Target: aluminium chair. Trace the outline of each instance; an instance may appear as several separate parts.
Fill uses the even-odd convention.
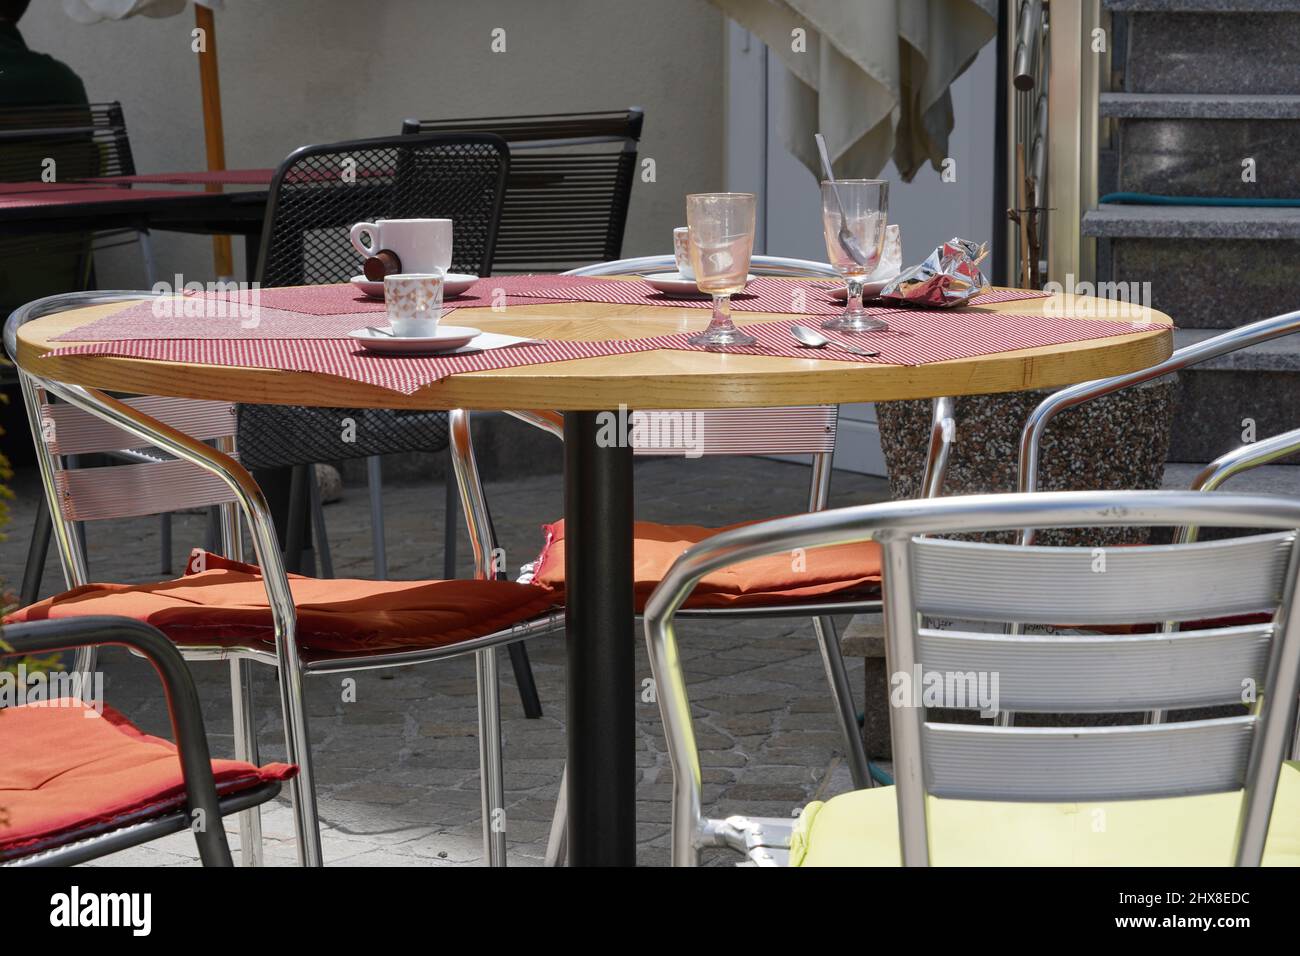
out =
[[[300,862],[321,864],[320,836],[303,687],[303,677],[426,663],[472,653],[476,656],[485,858],[497,866],[505,863],[505,832],[493,823],[493,811],[503,806],[496,648],[563,626],[545,591],[490,579],[491,527],[483,522],[475,533],[489,547],[473,581],[381,582],[288,578],[264,494],[237,458],[234,403],[144,396],[123,401],[97,390],[41,379],[38,369],[18,368],[65,581],[72,591],[19,611],[10,620],[92,613],[121,614],[155,620],[187,659],[229,662],[237,757],[255,764],[258,745],[250,688],[252,663],[268,664],[277,674],[287,758],[301,772],[290,781]],[[208,578],[189,576],[151,588],[115,589],[89,583],[80,545],[80,523],[210,505],[221,508],[222,556],[202,555]],[[55,296],[23,306],[5,324],[5,347],[17,362],[17,330],[24,322],[79,306],[147,298],[147,292],[103,292]],[[249,865],[261,860],[260,822],[255,810],[241,814],[242,856]],[[134,464],[82,468],[78,457],[115,449],[145,450]],[[228,608],[221,583],[253,585],[267,602]],[[475,479],[459,481],[467,515],[486,514]],[[242,565],[246,522],[258,565]],[[93,670],[94,654],[82,651],[75,667],[82,674]],[[385,600],[383,616],[365,609]]]
[[[725,605],[720,594],[682,610],[686,616],[708,618],[810,617],[829,684],[855,787],[871,787],[872,775],[857,722],[857,712],[832,615],[880,611],[879,591],[875,581],[855,585],[849,577],[839,586],[828,580],[824,596],[803,597],[772,593],[751,593]],[[699,416],[704,455],[810,455],[812,463],[807,510],[820,512],[828,503],[837,425],[837,406],[685,411],[680,414]],[[954,436],[951,400],[935,399],[924,484],[926,495],[937,495],[942,486]],[[828,264],[760,255],[752,257],[751,267],[755,273],[838,279],[840,275]],[[576,275],[620,275],[659,271],[674,266],[673,256],[651,256],[597,264],[569,272]],[[549,865],[560,865],[566,853],[566,801],[563,777],[546,858]],[[563,561],[552,558],[524,566],[519,581],[563,588]],[[506,412],[563,440],[563,418],[556,412],[510,410]],[[476,474],[467,426],[453,431],[453,452],[462,462],[461,471]],[[682,455],[685,448],[633,447],[637,456]],[[637,536],[644,544],[664,527],[638,522]],[[468,418],[468,412],[458,411],[452,415]],[[554,525],[547,534],[553,539],[557,533]],[[547,551],[551,553],[555,540],[548,540]]]
[[[136,167],[120,102],[88,104],[42,105],[0,108],[0,183],[68,183],[87,178],[135,175]],[[26,301],[55,292],[86,290],[94,285],[94,253],[137,242],[142,257],[146,284],[152,287],[158,275],[149,230],[141,228],[90,232],[47,232],[0,238],[0,309],[6,314]],[[39,591],[49,544],[50,524],[42,506],[34,526],[21,593],[25,600],[34,600]],[[170,548],[160,554],[162,573],[170,573]],[[170,515],[161,515],[164,543],[170,528]]]
[[[968,496],[893,502],[780,519],[723,533],[683,553],[647,604],[645,630],[673,772],[672,858],[675,866],[698,865],[704,848],[731,847],[757,865],[1217,865],[1300,864],[1300,764],[1283,762],[1292,743],[1300,684],[1300,606],[1296,605],[1300,502],[1291,497],[1214,492],[1110,491]],[[871,539],[883,548],[887,660],[896,690],[909,680],[953,679],[942,706],[972,709],[1125,714],[1146,710],[1237,704],[1239,716],[1177,723],[1032,728],[936,723],[926,718],[925,701],[904,690],[890,711],[896,787],[854,791],[806,807],[798,819],[707,818],[685,674],[675,636],[675,617],[702,576],[738,562],[790,550]],[[991,544],[926,537],[938,533],[1069,527],[1200,525],[1268,530],[1263,534],[1182,545],[1087,548]],[[1151,630],[1067,636],[932,630],[927,615],[996,623],[1073,621],[1086,625],[1146,625]],[[1264,623],[1164,632],[1158,624],[1170,619],[1188,622],[1265,611]]]
[[[644,114],[638,107],[623,110],[567,114],[435,120],[406,119],[401,127],[404,135],[431,132],[486,132],[501,136],[509,143],[511,162],[496,249],[491,260],[493,272],[552,272],[620,257]]]
[[[47,866],[79,864],[188,829],[193,833],[201,863],[206,866],[233,865],[222,818],[272,800],[295,768],[283,764],[258,767],[246,762],[210,759],[199,700],[192,678],[178,651],[162,633],[147,624],[127,618],[89,617],[44,621],[7,626],[0,640],[0,656],[46,654],[91,646],[119,645],[149,660],[162,682],[176,744],[143,734],[114,711],[98,711],[77,695],[0,709],[0,799],[0,866]]]

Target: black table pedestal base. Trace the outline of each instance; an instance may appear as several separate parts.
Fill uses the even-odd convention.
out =
[[[570,865],[634,866],[636,854],[635,807],[635,728],[634,619],[632,559],[633,495],[631,450],[619,428],[620,416],[613,412],[565,412],[565,462],[566,620],[567,632],[568,844]]]

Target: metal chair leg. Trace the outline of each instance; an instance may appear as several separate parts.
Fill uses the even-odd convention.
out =
[[[374,579],[379,580],[388,580],[388,572],[386,552],[384,516],[382,494],[382,459],[378,456],[369,456],[367,460],[367,474],[371,516],[372,544],[374,559]]]
[[[52,534],[52,521],[45,496],[41,495],[38,499],[36,514],[20,591],[20,602],[24,607],[34,603],[39,599],[40,589]]]
[[[321,576],[325,578],[335,578],[327,529],[324,516],[319,483],[315,467],[311,465],[308,477],[309,504],[317,553],[319,557]]]
[[[230,669],[233,727],[236,759],[256,765],[260,764],[251,681],[251,664],[248,660],[231,659]],[[263,866],[263,841],[260,805],[239,813],[239,825],[242,865],[252,867]]]
[[[299,774],[290,780],[290,795],[293,806],[299,865],[316,867],[323,865],[319,818],[301,670],[290,662],[282,661],[277,668],[288,762],[298,764]]]
[[[830,617],[819,617],[812,620],[845,744],[851,775],[855,789],[865,789],[873,785],[861,732],[858,726],[856,709],[834,622]]]
[[[545,867],[557,867],[567,865],[567,761],[561,777],[555,810],[548,839],[544,862]]]
[[[485,858],[488,866],[501,867],[506,866],[506,832],[507,824],[504,793],[499,698],[496,652],[494,647],[476,652],[476,669],[478,698],[481,792]]]

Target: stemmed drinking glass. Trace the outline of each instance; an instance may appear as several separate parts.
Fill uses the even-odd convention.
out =
[[[845,311],[839,316],[822,322],[823,328],[854,332],[887,329],[887,323],[866,313],[862,302],[864,284],[874,272],[880,261],[886,232],[888,207],[888,182],[881,180],[858,180],[849,179],[822,182],[823,229],[830,263],[845,277],[847,292]]]
[[[755,344],[757,339],[734,326],[730,316],[730,295],[745,289],[755,232],[755,195],[746,193],[706,193],[687,195],[687,220],[690,231],[690,253],[698,289],[713,297],[713,316],[706,330],[690,338],[689,344],[709,346],[742,346]]]

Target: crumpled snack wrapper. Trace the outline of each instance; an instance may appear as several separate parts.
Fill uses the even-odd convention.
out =
[[[967,304],[969,300],[988,289],[990,283],[979,269],[979,264],[988,254],[987,244],[954,238],[936,248],[923,262],[904,271],[880,292],[879,298],[887,304],[917,307],[950,308]]]

